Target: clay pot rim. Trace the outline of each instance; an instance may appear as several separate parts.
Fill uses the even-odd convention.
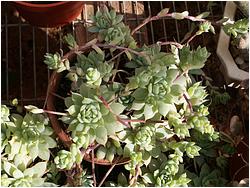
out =
[[[65,1],[55,2],[48,4],[44,3],[46,4],[35,4],[28,2],[18,1],[14,1],[15,3],[23,6],[35,8],[48,8],[55,7],[59,5],[63,5],[69,3],[71,2],[69,1]]]
[[[118,159],[119,157],[118,155],[116,158],[115,156],[112,162],[111,162],[105,159],[100,159],[94,158],[94,160],[93,160],[95,164],[108,166],[111,165],[116,164],[114,165],[119,165],[128,164],[126,163],[130,162],[130,158],[122,158]],[[84,160],[89,162],[91,163],[92,161],[91,156],[86,154],[85,154],[83,158]]]

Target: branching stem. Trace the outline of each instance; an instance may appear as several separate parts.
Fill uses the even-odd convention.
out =
[[[192,104],[190,102],[188,98],[184,92],[183,96],[185,99],[191,112],[193,112]]]
[[[179,43],[171,41],[167,41],[163,42],[160,41],[156,43],[162,46],[167,45],[175,45],[177,48],[182,49],[183,47],[183,45]]]
[[[117,57],[119,58],[117,62],[116,63],[116,71],[115,71],[111,80],[112,84],[114,82],[117,72],[119,66],[120,60],[119,62],[120,58],[121,57]],[[123,50],[122,52],[124,52]],[[118,53],[118,55],[119,55],[119,54]]]
[[[107,109],[116,117],[117,121],[121,123],[129,128],[131,128],[131,126],[127,123],[122,120],[119,116],[115,115],[115,114],[112,110],[107,101],[101,96],[99,96],[99,98]]]
[[[124,50],[122,51],[113,57],[109,60],[108,59],[107,63],[113,62],[112,61],[117,58],[125,52],[127,50]]]
[[[65,99],[65,98],[53,92],[51,92],[49,93],[63,100]]]
[[[135,170],[136,170],[135,175],[130,181],[130,186],[136,186],[134,185],[138,182],[137,181],[139,174],[140,168],[138,164],[137,163]]]
[[[130,123],[132,122],[137,123],[135,122],[142,123],[164,123],[164,121],[162,120],[146,120],[132,119],[121,119],[122,121]]]
[[[99,47],[101,47],[105,49],[116,48],[114,49],[122,50],[122,52],[118,54],[110,60],[107,62],[109,62],[114,59],[118,57],[123,53],[126,51],[127,51],[139,56],[145,56],[147,55],[142,52],[139,52],[130,48],[114,45],[108,44],[94,43],[88,43],[82,46],[79,46],[73,49],[63,56],[61,61],[64,62],[64,60],[69,58],[70,57],[74,54],[80,54],[86,50],[92,47],[93,44],[94,44]]]
[[[98,187],[101,187],[104,182],[113,169],[121,158],[121,156],[118,158],[117,159],[110,168],[105,175],[99,184]]]
[[[173,15],[173,13],[169,13],[164,15],[158,16],[158,15],[151,17],[146,18],[142,23],[143,24],[138,25],[131,33],[132,36],[136,31],[137,31],[148,23],[152,21],[153,21],[166,18],[167,17],[172,17]],[[199,18],[197,18],[193,16],[185,16],[184,18],[192,21],[203,22],[207,21],[207,20]]]
[[[50,114],[58,115],[62,116],[66,116],[69,114],[66,113],[58,112],[47,110],[45,110],[43,109],[44,112]]]
[[[94,156],[94,150],[91,151],[92,167],[92,174],[94,185],[95,188],[97,183],[96,182],[95,169]]]
[[[186,44],[188,44],[197,36],[199,36],[195,33],[194,35],[189,38]]]
[[[249,166],[250,165],[246,164],[245,165],[238,169],[233,176],[232,181],[234,181],[237,174],[243,169]]]

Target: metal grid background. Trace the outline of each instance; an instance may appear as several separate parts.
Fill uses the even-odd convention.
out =
[[[71,32],[75,35],[79,43],[82,44],[90,40],[94,36],[87,32],[86,27],[90,21],[90,17],[98,8],[101,2],[86,2],[80,16],[70,25],[59,28],[47,29],[49,28],[39,28],[33,27],[15,15],[13,8],[6,2],[1,2],[2,15],[1,20],[1,34],[2,44],[1,52],[2,56],[1,69],[2,76],[1,81],[1,103],[8,104],[10,100],[16,98],[20,101],[21,105],[28,104],[32,104],[42,106],[45,99],[48,80],[51,73],[43,63],[43,55],[47,52],[53,53],[65,48],[62,43],[62,37],[64,33]],[[202,12],[206,11],[210,11],[211,15],[209,19],[216,19],[222,17],[225,2],[215,2],[210,6],[210,2],[156,2],[121,1],[117,2],[106,2],[108,6],[114,7],[118,13],[124,14],[124,21],[133,29],[139,24],[148,16],[155,15],[162,9],[168,7],[171,12],[176,11],[180,12],[185,10],[189,11],[191,15],[197,15]],[[147,43],[153,43],[160,40],[181,41],[186,33],[191,29],[191,23],[188,21],[178,21],[172,20],[166,18],[158,21],[149,23],[148,25],[136,33],[136,38],[140,45]]]

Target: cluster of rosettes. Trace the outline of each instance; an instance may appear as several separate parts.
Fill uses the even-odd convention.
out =
[[[203,134],[204,133],[206,133],[210,135],[213,135],[214,131],[213,125],[210,124],[210,122],[207,117],[203,116],[191,116],[188,120],[188,124],[193,128],[197,130]]]
[[[24,117],[18,114],[10,114],[10,110],[7,106],[3,105],[1,108],[1,152],[2,156],[1,161],[2,166],[1,173],[1,185],[6,187],[8,186],[13,187],[34,187],[41,186],[45,185],[45,178],[41,178],[46,173],[47,163],[50,157],[50,148],[56,147],[56,143],[52,136],[53,132],[49,124],[48,118],[41,114],[35,114],[27,113]],[[46,161],[44,162],[38,162],[42,160],[41,159]]]
[[[113,26],[118,24],[122,22],[123,16],[121,15],[116,15],[115,9],[110,11],[105,6],[96,12],[92,19],[95,24],[95,25],[89,28],[90,31],[93,31],[98,32],[98,31],[103,29],[107,29]]]
[[[37,156],[44,160],[49,160],[50,154],[49,148],[53,148],[56,147],[56,142],[51,136],[53,133],[52,129],[49,125],[48,118],[41,114],[34,114],[28,113],[23,117],[17,114],[11,114],[10,121],[6,123],[6,129],[5,133],[9,142],[4,146],[6,147],[5,151],[9,159],[12,159],[22,151],[22,155],[26,155],[30,157],[34,160]]]
[[[77,59],[76,66],[73,68],[69,69],[69,72],[67,76],[71,81],[79,82],[81,84],[82,82],[87,83],[89,87],[93,87],[94,88],[99,87],[102,83],[102,81],[108,82],[110,77],[112,76],[113,62],[109,63],[105,62],[105,55],[103,51],[98,47],[94,45],[93,48],[96,50],[92,50],[86,57],[84,54],[78,54]],[[80,85],[77,86],[80,87]]]
[[[98,32],[98,38],[100,42],[104,41],[112,45],[128,45],[131,47],[135,47],[135,42],[132,36],[131,36],[129,27],[124,25],[122,21],[123,17],[122,15],[116,15],[116,13],[114,10],[108,11],[107,7],[103,7],[101,10],[97,11],[96,15],[92,17],[94,24],[90,27],[87,29],[91,32]]]
[[[96,151],[97,159],[106,159],[111,162],[116,154],[130,157],[130,162],[124,166],[134,176],[142,166],[150,166],[151,160],[158,160],[162,154],[164,159],[154,172],[151,172],[154,180],[147,181],[147,183],[162,186],[186,186],[189,180],[179,167],[182,162],[184,154],[191,158],[198,156],[200,149],[190,137],[192,130],[211,135],[215,132],[207,117],[208,109],[203,104],[206,100],[207,94],[204,87],[198,82],[193,84],[189,75],[189,70],[202,68],[210,53],[204,48],[199,47],[195,50],[190,50],[190,46],[184,46],[180,49],[171,46],[171,53],[162,52],[160,44],[138,48],[130,32],[129,28],[122,23],[122,16],[117,16],[114,10],[110,11],[105,7],[101,7],[93,18],[93,25],[89,28],[89,32],[98,32],[98,41],[110,46],[111,61],[118,52],[117,45],[130,48],[125,52],[130,62],[125,66],[135,69],[134,76],[128,77],[129,83],[120,83],[115,85],[114,79],[110,80],[111,75],[115,76],[120,70],[113,70],[113,62],[106,61],[107,54],[98,47],[102,46],[93,42],[92,50],[88,55],[78,54],[76,66],[69,71],[71,75],[76,75],[72,80],[81,87],[74,89],[71,96],[65,99],[68,114],[61,119],[69,125],[68,129],[74,142],[70,151],[61,150],[54,161],[60,169],[71,169],[74,164],[80,162],[79,148],[86,148],[91,144],[96,143],[100,144]],[[60,68],[57,63],[60,59],[56,55],[47,57],[50,67],[56,69]],[[203,32],[207,32],[211,28],[208,22],[199,27]],[[183,19],[185,15],[174,13],[173,15],[178,19]],[[166,157],[166,150],[171,153]],[[75,44],[70,40],[71,47]],[[124,146],[120,147],[122,141]],[[180,139],[175,139],[174,135]]]

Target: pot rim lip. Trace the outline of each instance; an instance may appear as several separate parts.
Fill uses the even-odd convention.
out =
[[[45,4],[47,3],[43,4],[34,4],[29,2],[19,1],[14,1],[16,4],[28,7],[39,8],[51,7],[55,7],[59,5],[63,5],[72,2],[70,1],[64,1],[54,2],[50,4]]]

